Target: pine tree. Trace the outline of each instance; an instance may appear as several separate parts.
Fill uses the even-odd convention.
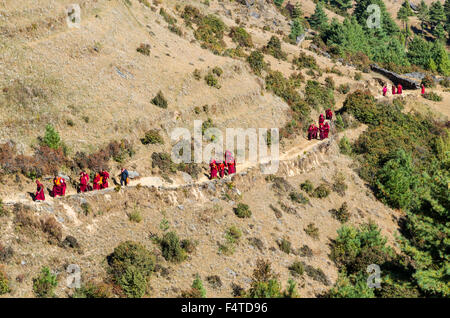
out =
[[[443,23],[446,21],[446,17],[445,13],[444,8],[440,2],[436,1],[431,4],[429,11],[430,20],[431,26],[435,28],[439,25],[437,24]]]
[[[309,22],[312,28],[320,30],[324,30],[328,23],[328,18],[323,8],[323,5],[321,1],[319,1],[316,6],[314,14],[309,18]]]
[[[345,12],[350,8],[352,7],[352,0],[329,0],[329,3],[333,6]]]
[[[424,25],[429,23],[429,9],[424,0],[421,0],[421,2],[418,7],[418,11],[417,16],[421,22],[421,30],[423,34],[424,26]]]
[[[413,11],[411,10],[409,0],[405,0],[405,1],[400,8],[398,12],[397,17],[399,20],[403,21],[404,25],[405,45],[406,47],[408,36],[410,35],[408,23],[409,19],[409,17],[413,15]]]

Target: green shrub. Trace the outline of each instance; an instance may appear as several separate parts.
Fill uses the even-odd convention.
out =
[[[338,92],[340,92],[342,94],[347,94],[350,90],[350,85],[348,84],[340,84],[338,88]]]
[[[168,105],[167,101],[164,96],[161,90],[160,90],[155,97],[151,100],[152,104],[153,104],[161,108],[166,109],[167,109]]]
[[[59,149],[61,146],[61,140],[59,134],[51,124],[47,124],[46,127],[46,131],[44,137],[42,141],[42,144],[47,146],[52,149]]]
[[[327,185],[323,183],[324,184],[321,184],[313,191],[312,196],[316,197],[317,198],[325,198],[330,194],[330,190],[328,186]]]
[[[109,272],[112,276],[114,281],[122,288],[127,295],[136,295],[133,285],[133,281],[137,283],[136,289],[141,291],[142,278],[148,278],[154,270],[155,266],[155,257],[142,244],[131,241],[126,241],[119,244],[107,258],[109,266]]]
[[[317,110],[324,108],[328,108],[335,104],[333,90],[329,88],[325,88],[325,89],[321,86],[319,82],[309,80],[305,88],[305,100],[309,105]]]
[[[325,86],[330,89],[334,90],[335,88],[335,83],[333,78],[331,77],[326,77],[325,80]]]
[[[233,41],[234,42],[238,43],[238,45],[245,47],[253,47],[253,44],[251,35],[247,33],[247,32],[244,28],[240,27],[232,27],[229,34]]]
[[[288,269],[289,269],[292,274],[297,277],[300,276],[302,276],[304,272],[304,268],[303,263],[299,261],[296,261],[290,265]]]
[[[277,36],[272,36],[266,46],[263,47],[262,51],[267,54],[271,55],[276,58],[278,59],[285,60],[287,59],[287,55],[284,51],[283,53],[281,46],[281,42]]]
[[[356,72],[354,76],[354,80],[359,81],[362,79],[362,74],[358,72]]]
[[[103,283],[97,283],[90,281],[89,281],[79,288],[76,289],[72,296],[72,298],[112,298],[113,296],[112,288],[110,285]]]
[[[219,90],[220,86],[218,82],[218,80],[211,71],[205,76],[205,80],[208,85],[212,87],[218,88]]]
[[[223,74],[223,70],[219,67],[217,66],[213,68],[212,72],[219,77]]]
[[[344,136],[340,139],[339,144],[339,148],[341,153],[347,155],[351,155],[352,153],[352,147],[350,143],[350,142],[346,136]]]
[[[9,286],[9,282],[7,278],[6,274],[3,268],[3,266],[0,266],[0,295],[2,295],[8,293],[10,290]]]
[[[33,279],[33,290],[37,297],[54,297],[54,290],[57,286],[58,284],[56,275],[55,275],[51,273],[49,268],[44,266],[41,270],[41,272],[39,276]]]
[[[333,183],[332,190],[336,192],[341,196],[344,196],[346,191],[348,187],[346,183],[345,182],[345,175],[341,172],[339,172],[334,175],[333,180],[334,181]]]
[[[149,144],[164,144],[164,140],[162,136],[160,134],[159,130],[155,129],[150,129],[152,130],[147,131],[144,136],[141,140],[142,144],[146,145]]]
[[[442,87],[449,88],[450,88],[450,79],[448,78],[444,78],[444,79],[439,82],[439,83]]]
[[[140,269],[136,267],[131,265],[131,266],[126,267],[125,271],[117,278],[116,282],[121,288],[125,295],[129,298],[141,298],[145,295],[147,288],[147,278],[144,274]]]
[[[287,254],[290,254],[291,250],[291,242],[284,238],[282,238],[278,243],[280,250]]]
[[[307,204],[309,202],[308,198],[307,198],[300,193],[294,191],[289,194],[289,198],[294,202],[302,204]]]
[[[306,181],[300,184],[300,188],[304,191],[309,194],[311,194],[314,189],[314,187],[311,181],[310,180],[306,180]]]
[[[255,74],[257,75],[261,75],[262,70],[266,69],[266,64],[264,60],[264,56],[260,51],[254,50],[256,51],[252,51],[250,55],[248,56],[247,61],[249,63],[250,67]]]
[[[428,92],[424,94],[423,97],[429,100],[437,102],[442,101],[442,96],[441,96],[436,93],[432,92]]]
[[[234,209],[234,213],[240,218],[249,218],[252,214],[250,210],[248,205],[243,203],[238,203],[237,207]]]
[[[206,296],[206,290],[203,285],[203,283],[199,275],[197,273],[196,276],[191,287],[191,290],[187,291],[183,291],[181,295],[182,298],[205,298]]]
[[[129,220],[133,222],[140,223],[142,220],[143,219],[140,211],[136,207],[132,212],[128,214]]]
[[[223,40],[223,37],[226,26],[223,21],[219,18],[213,15],[204,16],[200,15],[192,20],[198,26],[194,33],[195,38],[200,41],[203,48],[211,50],[215,54],[221,54],[225,48],[225,44]]]
[[[348,221],[350,217],[350,213],[348,210],[348,206],[347,202],[344,202],[339,209],[332,209],[331,212],[333,215],[339,222],[344,223]]]
[[[379,125],[379,119],[380,109],[377,107],[375,99],[370,93],[369,91],[364,91],[358,90],[348,95],[343,105],[342,112],[347,112],[351,114],[358,120],[366,124]]]
[[[239,241],[242,235],[242,231],[237,227],[233,225],[234,226],[229,227],[226,232],[226,239],[231,243],[235,243]]]
[[[422,79],[421,84],[422,84],[427,88],[431,88],[435,87],[435,83],[434,79],[431,75],[427,75]]]
[[[318,66],[314,57],[306,54],[307,53],[301,52],[298,57],[293,59],[293,63],[299,70],[303,68],[318,69]]]
[[[319,237],[319,230],[313,223],[309,223],[305,229],[304,228],[305,233],[315,239],[318,239]]]
[[[162,172],[169,173],[169,172],[173,173],[177,171],[177,166],[176,164],[172,162],[170,154],[162,152],[158,153],[154,152],[151,157],[152,161],[152,168],[158,167]]]
[[[180,240],[175,232],[169,232],[165,233],[159,243],[163,257],[168,261],[176,263],[180,263],[186,259],[186,251],[182,247]]]
[[[150,55],[150,51],[151,47],[149,44],[141,43],[139,47],[135,50],[138,52],[144,55],[148,56]]]

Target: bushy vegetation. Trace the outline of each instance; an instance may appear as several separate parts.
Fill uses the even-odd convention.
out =
[[[335,103],[334,98],[333,89],[328,87],[324,87],[318,82],[309,80],[305,88],[305,100],[309,105],[317,110],[325,108],[330,108]]]
[[[234,42],[243,47],[253,47],[253,44],[251,36],[244,28],[240,27],[232,27],[230,31],[229,35],[233,41]]]
[[[238,203],[237,207],[235,208],[234,209],[234,213],[240,218],[249,218],[252,214],[250,210],[248,205],[243,203]]]
[[[54,297],[54,289],[58,286],[57,276],[51,273],[49,268],[44,266],[41,270],[40,275],[33,279],[33,291],[37,297]]]
[[[155,267],[155,258],[142,244],[131,241],[125,241],[118,245],[114,250],[107,258],[109,266],[109,271],[115,284],[117,284],[125,295],[130,298],[140,298],[147,292],[148,280]]]
[[[136,51],[144,55],[148,56],[150,55],[150,51],[151,47],[149,44],[141,43],[139,47],[135,50],[138,50]]]
[[[313,223],[309,223],[305,229],[304,228],[305,233],[315,239],[318,239],[319,237],[319,230]]]
[[[264,56],[260,51],[256,50],[252,51],[250,55],[248,56],[247,60],[253,72],[258,75],[261,75],[261,72],[266,68],[266,64],[264,60]]]
[[[348,221],[350,217],[350,213],[348,210],[348,206],[347,202],[344,202],[339,209],[332,209],[331,212],[332,214],[339,222],[344,223]]]
[[[187,256],[186,251],[183,247],[180,240],[178,236],[175,232],[171,231],[164,234],[162,238],[158,242],[160,246],[163,257],[168,261],[176,263],[179,263],[185,260]]]
[[[0,266],[0,295],[2,295],[8,293],[10,290],[9,285],[9,281],[4,270],[3,266]]]
[[[302,194],[298,192],[294,191],[289,194],[289,198],[294,202],[302,204],[307,204],[309,202],[308,198],[307,198]]]
[[[369,93],[356,92],[348,96],[343,108],[352,114],[360,121],[368,125],[368,129],[360,136],[353,146],[353,151],[360,163],[359,175],[373,187],[376,196],[391,207],[404,210],[407,214],[402,223],[402,234],[401,243],[402,251],[413,260],[405,274],[413,284],[405,289],[414,294],[419,290],[422,295],[439,296],[449,296],[449,291],[446,282],[446,261],[445,256],[448,245],[443,238],[449,234],[447,223],[449,219],[450,203],[448,195],[448,184],[450,161],[450,140],[448,128],[442,123],[416,113],[403,113],[399,104],[394,102],[392,105],[378,104]]]
[[[92,281],[88,281],[88,282],[82,285],[81,287],[76,289],[72,296],[72,298],[112,298],[113,296],[113,290],[112,286],[105,283],[97,283]]]
[[[272,36],[266,46],[262,47],[264,48],[262,49],[264,53],[269,54],[278,59],[285,60],[287,59],[287,55],[284,51],[283,53],[281,46],[281,42],[277,36]]]
[[[288,285],[287,289],[283,291],[281,284],[278,279],[277,275],[273,273],[270,262],[259,259],[253,273],[251,285],[250,289],[248,291],[244,292],[244,296],[250,298],[279,298],[284,297],[289,298],[293,298],[297,297],[297,288],[295,282],[291,280],[288,281]]]
[[[438,94],[434,92],[428,92],[424,94],[423,97],[429,100],[437,102],[442,101],[443,97]]]
[[[318,66],[314,57],[303,52],[300,52],[298,57],[293,59],[293,61],[292,63],[300,70],[304,68],[317,69],[318,69]]]
[[[323,183],[316,187],[312,193],[312,196],[318,198],[326,198],[330,193],[331,192],[329,187],[324,183]]]
[[[164,140],[162,136],[160,134],[159,130],[155,129],[150,129],[152,130],[147,131],[144,136],[141,140],[142,144],[146,145],[149,144],[164,144]]]
[[[300,184],[300,188],[307,193],[310,194],[313,192],[314,188],[314,187],[311,181],[309,180],[304,180],[306,181]]]
[[[168,105],[168,103],[163,94],[161,90],[157,92],[157,94],[151,101],[152,105],[153,103],[154,105],[164,109],[167,109]]]
[[[194,280],[190,290],[181,292],[181,297],[184,298],[205,298],[206,296],[206,290],[203,285],[203,283],[199,275],[197,274]]]
[[[196,25],[197,28],[195,29],[194,34],[195,38],[200,42],[202,47],[210,50],[215,54],[222,54],[226,46],[223,40],[224,33],[226,30],[226,26],[224,22],[218,17],[214,15],[206,15],[201,14],[200,10],[190,5],[186,5],[183,12],[182,17],[188,26]]]

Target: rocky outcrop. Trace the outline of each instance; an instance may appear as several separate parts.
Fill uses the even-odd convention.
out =
[[[381,74],[388,78],[396,85],[401,84],[403,87],[403,89],[419,89],[421,85],[417,82],[413,80],[403,77],[402,76],[398,74],[382,68],[375,64],[370,65],[370,66],[372,70],[373,71]]]

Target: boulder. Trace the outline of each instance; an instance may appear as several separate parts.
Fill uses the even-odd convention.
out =
[[[375,64],[371,64],[370,66],[372,70],[373,71],[383,75],[384,76],[390,79],[394,84],[395,85],[401,84],[403,87],[403,89],[419,89],[421,85],[417,82],[413,80],[403,77],[402,76],[398,74],[382,68]]]

